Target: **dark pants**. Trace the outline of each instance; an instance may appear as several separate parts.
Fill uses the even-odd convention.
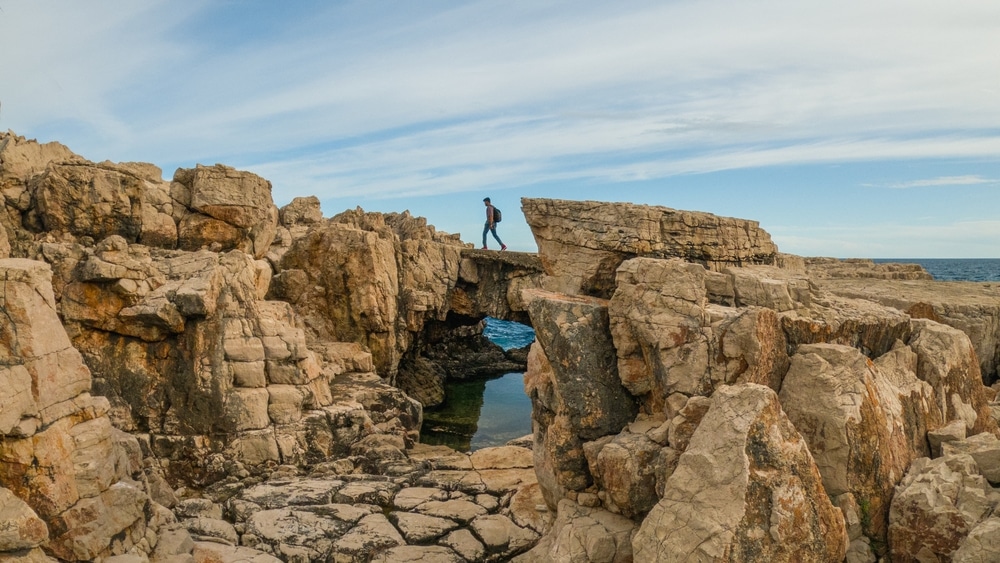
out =
[[[495,240],[503,247],[503,243],[496,233],[496,226],[495,222],[491,228],[489,221],[484,224],[483,237],[483,247],[487,247],[487,233],[491,233]]]

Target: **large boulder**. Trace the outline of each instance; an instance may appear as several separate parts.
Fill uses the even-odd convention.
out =
[[[780,394],[782,406],[790,419],[804,436],[823,478],[824,487],[832,499],[851,492],[860,508],[864,532],[879,552],[884,552],[888,513],[894,487],[902,479],[912,459],[927,455],[926,430],[940,425],[940,419],[933,405],[933,392],[929,385],[920,382],[912,371],[895,370],[893,374],[905,383],[898,386],[855,348],[830,344],[802,345],[793,357]]]
[[[137,549],[148,552],[151,547],[146,539],[151,501],[137,477],[143,474],[138,460],[127,452],[140,450],[135,438],[115,435],[108,415],[109,405],[106,399],[89,395],[91,375],[59,321],[49,278],[51,271],[46,264],[20,259],[0,260],[0,309],[6,321],[0,328],[0,361],[15,390],[5,400],[0,455],[0,484],[32,508],[48,526],[49,540],[45,548],[63,560],[90,560]],[[30,544],[43,534],[24,511],[12,521],[19,522],[17,535]],[[8,497],[4,504],[8,510],[17,510]]]
[[[638,256],[660,257],[677,257],[716,270],[732,265],[757,264],[774,264],[777,250],[768,233],[760,228],[758,222],[661,207],[619,203],[521,198],[522,210],[535,238],[546,272],[559,281],[558,291],[591,295],[608,298],[614,290],[615,271],[624,260]]]
[[[261,259],[269,249],[277,231],[278,211],[272,200],[270,182],[254,174],[218,164],[210,167],[200,165],[193,169],[177,169],[170,187],[170,197],[178,203],[173,212],[178,228],[178,247],[188,251],[214,246],[216,250],[239,249]]]
[[[673,259],[636,258],[622,264],[617,271],[617,286],[609,304],[610,325],[617,355],[618,371],[624,385],[632,394],[641,398],[644,410],[649,413],[663,411],[668,396],[679,393],[686,396],[709,395],[719,384],[760,383],[778,389],[788,362],[785,337],[776,312],[751,302],[741,308],[714,306],[709,303],[710,291],[718,294],[719,280],[730,274],[713,274],[700,265]]]
[[[643,521],[632,542],[635,561],[842,561],[846,555],[847,539],[843,513],[832,504],[823,487],[821,477],[805,441],[785,415],[773,390],[756,384],[721,387],[713,396],[711,406],[667,482],[663,498]]]
[[[528,372],[525,377],[526,391],[533,400],[533,427],[535,435],[535,465],[546,500],[553,509],[567,491],[582,490],[592,482],[583,451],[583,443],[619,432],[637,414],[637,406],[632,396],[621,383],[617,373],[617,361],[609,329],[607,301],[594,298],[577,297],[537,290],[525,291],[536,339],[529,354]]]

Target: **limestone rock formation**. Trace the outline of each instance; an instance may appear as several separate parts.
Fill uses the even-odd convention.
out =
[[[759,228],[758,222],[716,216],[711,214],[676,210],[663,207],[616,203],[522,198],[522,210],[535,238],[546,273],[559,281],[558,291],[608,298],[614,289],[615,270],[624,260],[638,256],[663,257],[678,257],[716,270],[728,265],[773,264],[777,250],[768,233]]]
[[[633,399],[622,385],[617,374],[615,351],[609,335],[607,301],[532,290],[526,298],[537,338],[529,355],[529,368],[525,383],[526,391],[532,399],[535,441],[535,464],[541,486],[551,508],[570,491],[579,491],[590,485],[591,480],[583,450],[583,442],[618,433],[635,415],[637,409]]]
[[[928,455],[926,436],[929,424],[933,428],[941,424],[942,414],[936,409],[933,387],[917,379],[914,361],[905,369],[894,371],[895,382],[856,349],[840,345],[819,344],[801,346],[793,358],[780,395],[782,405],[791,420],[803,433],[822,475],[825,489],[832,498],[849,492],[861,508],[864,533],[880,553],[884,551],[889,505],[894,488],[915,458]]]
[[[87,560],[131,551],[148,552],[156,530],[150,526],[151,503],[143,482],[141,461],[128,453],[140,450],[135,438],[115,433],[108,415],[108,400],[90,395],[90,373],[59,322],[50,282],[51,270],[43,263],[19,259],[0,260],[0,310],[4,311],[5,321],[0,327],[0,361],[6,391],[0,412],[3,422],[0,444],[0,481],[4,511],[15,528],[4,528],[4,551],[35,548],[43,544],[53,554],[64,560]]]
[[[782,411],[776,394],[769,388],[754,384],[720,388],[713,396],[712,404],[666,485],[663,498],[645,519],[632,541],[636,561],[841,561],[846,555],[847,537],[843,515],[830,501],[806,443]]]
[[[400,360],[423,325],[429,319],[444,320],[447,313],[448,295],[456,283],[462,246],[454,240],[427,227],[425,221],[406,214],[398,215],[367,214],[359,210],[341,214],[296,239],[282,256],[272,295],[289,301],[303,317],[313,336],[318,340],[351,341],[360,343],[372,352],[377,372],[394,382]]]
[[[987,552],[986,561],[998,555],[998,551],[983,546],[996,545],[992,540],[983,541],[982,534],[995,525],[987,519],[1000,503],[1000,490],[992,488],[982,475],[976,462],[968,454],[945,455],[933,460],[921,458],[916,461],[900,484],[892,501],[888,539],[893,560],[949,561],[960,547],[964,547],[964,557],[971,557],[975,551]],[[983,525],[974,537],[969,533]]]
[[[876,279],[856,279],[849,276],[851,269],[847,268],[844,277],[814,278],[819,286],[837,295],[876,302],[905,312],[914,318],[925,318],[949,325],[964,332],[971,340],[978,358],[983,379],[987,384],[996,381],[1000,367],[1000,285],[993,283],[929,281],[923,278],[917,280],[899,281]]]

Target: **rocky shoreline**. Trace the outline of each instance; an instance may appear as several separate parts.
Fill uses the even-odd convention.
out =
[[[350,211],[325,219],[314,196],[276,208],[267,179],[220,165],[177,170],[169,182],[153,164],[88,162],[58,143],[40,144],[9,133],[0,135],[0,312],[0,514],[0,559],[7,561],[581,561],[983,561],[1000,557],[1000,437],[996,384],[1000,352],[1000,285],[935,282],[918,267],[803,258],[781,253],[757,222],[652,206],[523,198],[522,207],[540,253],[485,253],[411,215]],[[532,406],[533,435],[501,447],[464,454],[418,443],[423,407],[440,403],[445,379],[522,368]],[[527,355],[505,354],[481,336],[485,316],[530,323],[538,336]]]

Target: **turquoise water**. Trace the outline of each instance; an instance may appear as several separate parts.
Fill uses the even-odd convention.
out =
[[[873,259],[877,263],[904,263],[919,264],[937,280],[942,281],[1000,281],[1000,259]]]
[[[531,403],[524,391],[523,373],[509,373],[500,377],[486,380],[458,380],[445,382],[445,400],[440,406],[425,409],[420,441],[429,444],[443,444],[459,451],[473,451],[481,448],[502,445],[511,440],[531,433]],[[517,323],[487,318],[484,334],[489,340],[507,350],[526,346],[534,340],[534,332],[530,327]]]

